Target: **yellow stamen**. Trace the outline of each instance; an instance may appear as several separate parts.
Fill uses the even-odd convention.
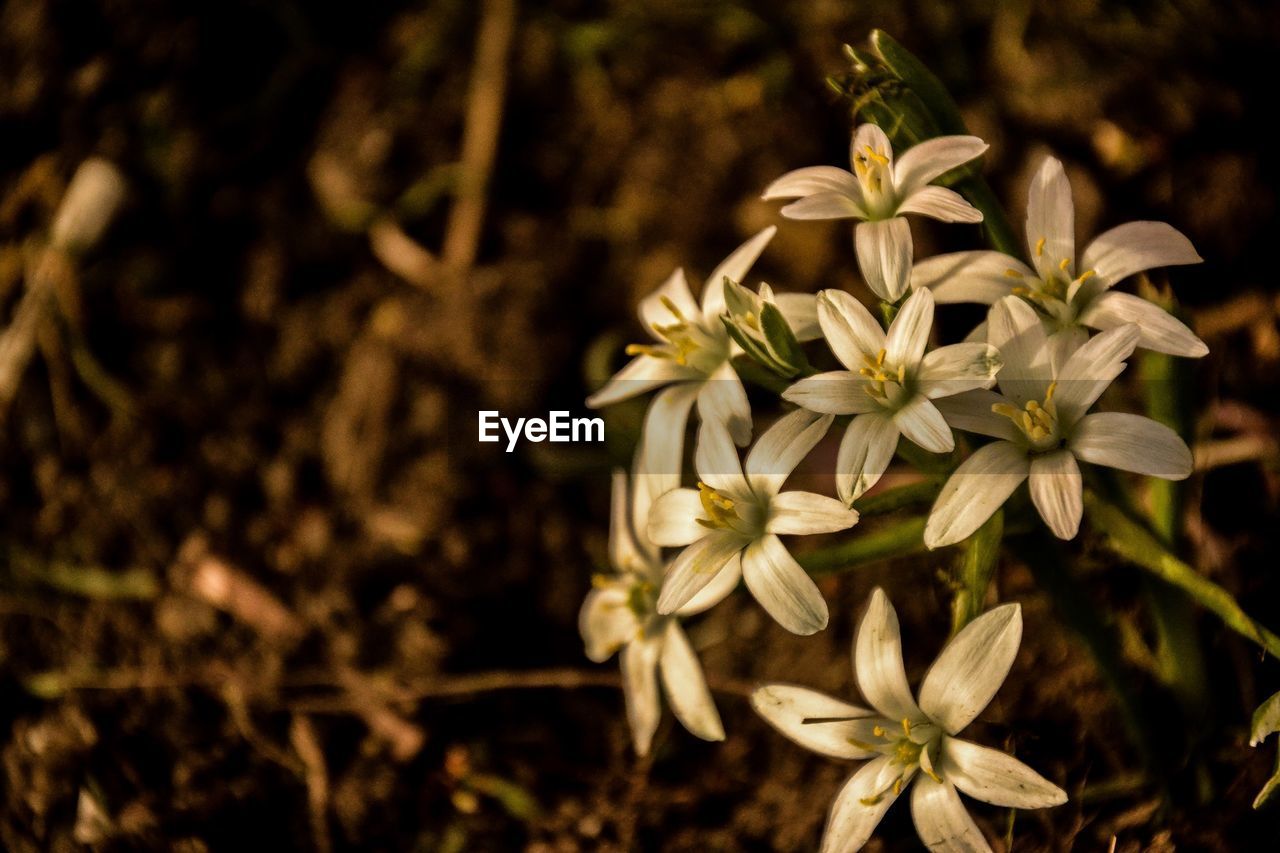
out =
[[[909,737],[911,733],[911,727],[910,720],[904,717],[901,723],[905,735]]]
[[[1047,241],[1047,237],[1040,237],[1036,244],[1035,251],[1036,257],[1042,257],[1044,248]]]
[[[674,358],[675,354],[658,346],[639,344],[628,344],[624,350],[626,355],[631,356],[646,355],[657,358]]]
[[[881,725],[877,725],[873,727],[873,734],[877,737],[884,738],[886,734],[885,730]]]
[[[885,348],[881,348],[877,355],[876,362],[877,366],[882,366],[884,362],[887,352]]]
[[[1017,270],[1012,268],[1007,268],[1004,272],[1005,277],[1018,278],[1022,278],[1024,275]]]
[[[1078,283],[1083,283],[1092,277],[1096,276],[1096,271],[1091,269],[1084,271],[1078,279]]]
[[[1070,264],[1070,258],[1063,258],[1059,265],[1059,269],[1066,272]]]
[[[869,146],[865,147],[866,156],[881,165],[888,165],[889,161],[887,157],[879,153]]]
[[[682,322],[685,320],[685,319],[682,313],[673,301],[668,296],[664,295],[660,297],[661,303],[669,310],[672,315]]]
[[[893,792],[895,796],[900,795],[903,785],[903,779],[900,775],[893,783]]]
[[[860,798],[859,802],[863,805],[870,807],[879,804],[883,799],[883,795],[878,794],[868,798]]]

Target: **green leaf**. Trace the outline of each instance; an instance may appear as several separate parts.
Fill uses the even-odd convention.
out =
[[[767,347],[776,360],[787,372],[783,375],[794,376],[809,366],[808,362],[797,339],[784,316],[775,304],[767,302],[761,304],[760,323]]]
[[[1280,765],[1279,763],[1277,769],[1260,791],[1253,802],[1252,807],[1255,809],[1259,809],[1271,798],[1280,787]]]
[[[729,335],[745,352],[752,360],[774,372],[778,372],[770,354],[765,348],[763,343],[742,331],[736,322],[727,315],[722,315],[721,319]]]
[[[1254,713],[1252,720],[1250,746],[1256,746],[1272,733],[1280,732],[1280,692],[1277,692],[1261,704]]]
[[[872,31],[871,43],[887,67],[910,88],[923,103],[943,134],[967,134],[967,129],[956,103],[940,80],[921,61],[885,32],[877,29]]]

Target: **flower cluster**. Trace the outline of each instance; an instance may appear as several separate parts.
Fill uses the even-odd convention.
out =
[[[883,325],[858,297],[838,289],[797,295],[743,285],[776,231],[768,227],[739,247],[710,274],[697,301],[680,269],[640,305],[640,320],[654,342],[627,347],[633,359],[587,402],[595,408],[659,389],[648,408],[630,479],[616,474],[610,556],[615,574],[600,580],[582,609],[582,633],[593,661],[620,649],[629,718],[638,752],[647,751],[658,717],[658,674],[677,718],[700,738],[720,739],[724,731],[680,619],[715,606],[742,581],[766,613],[793,634],[812,634],[828,624],[827,602],[780,537],[842,532],[858,523],[857,501],[877,484],[895,456],[973,449],[945,481],[925,524],[924,543],[930,550],[962,542],[981,526],[1026,480],[1033,505],[1053,535],[1068,540],[1078,532],[1083,507],[1081,462],[1174,480],[1191,474],[1191,453],[1174,431],[1143,416],[1091,410],[1136,348],[1196,358],[1208,350],[1189,329],[1158,306],[1112,288],[1138,271],[1200,261],[1186,237],[1164,223],[1133,222],[1106,231],[1076,255],[1071,191],[1060,162],[1047,157],[1031,185],[1026,221],[1027,261],[992,251],[957,252],[916,262],[907,213],[953,223],[978,223],[984,216],[957,192],[934,183],[985,153],[987,145],[972,135],[931,138],[896,156],[884,131],[869,123],[853,131],[849,171],[824,165],[790,171],[765,189],[764,199],[793,199],[780,213],[790,219],[853,219],[857,264],[884,317]],[[987,849],[955,791],[1002,805],[1034,809],[1064,802],[1064,793],[1013,758],[955,737],[987,704],[1011,667],[1022,631],[1018,605],[1003,605],[974,620],[951,641],[913,698],[903,669],[896,615],[878,589],[858,632],[855,655],[858,682],[871,711],[795,687],[771,684],[754,694],[755,709],[791,739],[827,755],[867,760],[832,806],[824,849],[854,850],[866,842],[885,810],[909,783],[916,825],[927,844],[943,849]],[[782,489],[789,476],[825,437],[839,417],[843,431],[834,465],[836,497]],[[787,412],[757,437],[740,369],[747,362],[776,376]],[[960,343],[934,344],[935,306],[957,302],[989,304],[987,318]],[[699,424],[693,458],[697,480],[682,483],[686,428],[696,402]],[[830,353],[803,349],[819,339]],[[818,371],[809,357],[837,366]]]

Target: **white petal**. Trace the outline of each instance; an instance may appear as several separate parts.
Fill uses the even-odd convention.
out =
[[[783,416],[761,435],[746,457],[744,471],[749,484],[756,495],[762,497],[776,495],[787,478],[826,434],[833,420],[830,414],[820,415],[802,408]]]
[[[881,327],[862,303],[846,292],[837,290],[823,290],[818,295],[818,319],[824,335],[833,352],[844,366],[855,372],[865,366],[864,359],[868,355],[874,358],[886,344],[885,334]]]
[[[845,503],[851,503],[876,484],[887,468],[896,450],[900,433],[892,418],[882,413],[873,412],[856,416],[845,431],[838,453],[836,465],[837,492]]]
[[[1079,315],[1079,322],[1096,329],[1105,330],[1129,323],[1138,324],[1140,331],[1139,346],[1152,351],[1187,357],[1202,357],[1208,353],[1208,347],[1187,326],[1160,307],[1134,295],[1115,291],[1108,291],[1093,298]]]
[[[803,687],[777,683],[759,687],[752,693],[751,703],[756,712],[785,737],[803,747],[830,757],[848,759],[867,759],[877,754],[859,747],[853,742],[870,743],[876,739],[872,729],[877,725],[884,725],[885,721],[870,711]]]
[[[1062,369],[1069,360],[1090,338],[1089,329],[1079,325],[1068,325],[1059,328],[1047,336],[1047,342],[1052,375],[1060,376]]]
[[[1202,260],[1188,239],[1169,224],[1158,222],[1141,221],[1123,224],[1105,232],[1093,240],[1085,250],[1081,259],[1082,270],[1095,270],[1101,287],[1108,287],[1137,272],[1160,267],[1198,263]]]
[[[934,317],[934,300],[931,292],[925,288],[914,292],[903,304],[891,324],[886,337],[886,361],[892,365],[903,365],[912,370],[921,360],[928,343]]]
[[[1061,421],[1069,425],[1078,420],[1125,368],[1125,361],[1132,353],[1138,341],[1139,332],[1135,325],[1129,324],[1099,334],[1091,338],[1072,354],[1058,374],[1054,398]]]
[[[776,233],[776,226],[768,226],[749,239],[736,249],[715,268],[705,282],[701,301],[704,320],[708,327],[715,328],[720,326],[720,316],[726,309],[724,298],[724,279],[727,278],[736,283],[742,283],[751,267]]]
[[[932,138],[916,144],[901,155],[894,170],[895,186],[900,196],[908,194],[914,190],[924,186],[949,171],[982,155],[990,147],[977,136],[952,135]]]
[[[888,161],[887,165],[890,173],[894,173],[894,152],[888,137],[880,127],[871,123],[864,123],[856,128],[852,134],[850,148],[850,159],[852,163],[859,152],[864,152],[869,148],[881,157]]]
[[[866,283],[875,294],[885,301],[896,302],[909,286],[913,247],[909,225],[904,217],[896,216],[885,220],[858,223],[855,229],[855,247],[860,270]]]
[[[914,784],[911,796],[912,817],[919,837],[928,849],[940,853],[991,853],[991,848],[960,800],[954,786],[949,782],[939,782],[922,775]]]
[[[787,535],[808,535],[835,532],[848,529],[858,522],[859,514],[834,498],[803,491],[786,491],[776,495],[770,502],[766,529],[769,533]]]
[[[1055,536],[1061,539],[1072,539],[1078,531],[1083,509],[1082,502],[1082,478],[1075,458],[1069,450],[1064,449],[1032,458],[1028,481],[1031,498],[1038,511]]]
[[[1035,276],[1034,271],[1013,257],[994,251],[969,251],[932,256],[915,264],[911,276],[911,288],[930,288],[938,304],[972,302],[990,305],[1011,294],[1013,288],[1020,285],[1026,276]]]
[[[661,713],[656,673],[657,661],[662,645],[661,638],[627,645],[622,651],[620,657],[625,705],[636,754],[643,756],[647,754],[660,719]]]
[[[1028,475],[1029,465],[1025,450],[1008,441],[996,441],[977,450],[957,468],[944,486],[928,518],[923,541],[931,549],[954,544],[968,537],[989,518]]]
[[[787,388],[782,395],[784,399],[812,412],[831,414],[856,414],[881,410],[880,404],[867,393],[867,382],[858,374],[848,371],[833,371],[807,377]]]
[[[767,187],[762,195],[762,200],[772,200],[784,198],[797,198],[825,192],[841,193],[854,200],[861,199],[861,186],[855,175],[846,170],[830,166],[816,166],[797,169],[787,173],[774,181]]]
[[[987,324],[987,341],[1000,351],[1003,363],[998,382],[1002,392],[1016,401],[1021,408],[1028,400],[1042,400],[1051,379],[1051,364],[1045,331],[1035,310],[1019,297],[1010,296],[1002,299],[989,310]]]
[[[804,197],[783,207],[780,212],[783,217],[795,220],[825,220],[849,218],[863,218],[866,214],[859,200],[843,192],[822,192]]]
[[[910,400],[893,414],[893,419],[901,434],[925,450],[935,453],[946,453],[954,450],[954,439],[950,428],[942,414],[929,399],[920,394],[914,394]]]
[[[1184,480],[1192,472],[1192,455],[1185,443],[1175,432],[1166,426],[1143,416],[1123,413],[1103,412],[1085,416],[1076,426],[1069,442],[1070,450],[1082,461],[1170,480]]]
[[[828,608],[820,591],[775,535],[768,534],[751,543],[742,556],[743,577],[748,589],[766,611],[785,629],[799,635],[810,635],[826,627],[828,619]]]
[[[921,716],[908,684],[903,661],[899,623],[894,608],[882,590],[878,587],[873,590],[867,610],[859,624],[855,638],[853,655],[855,675],[859,688],[867,702],[882,715],[896,722],[905,718],[920,722]]]
[[[797,340],[801,342],[815,340],[821,337],[822,333],[817,316],[817,299],[815,294],[803,293],[785,293],[776,295],[774,302],[786,320]]]
[[[965,794],[979,800],[999,806],[1023,809],[1035,809],[1060,805],[1068,800],[1065,792],[1022,762],[1003,752],[960,739],[948,737],[942,743],[943,771],[945,778]]]
[[[632,523],[640,538],[644,539],[647,526],[649,509],[656,498],[679,486],[682,472],[686,428],[690,410],[701,389],[698,383],[682,383],[661,391],[654,396],[647,412],[633,462],[632,479]]]
[[[938,348],[925,355],[916,374],[916,386],[919,393],[930,399],[951,396],[973,390],[990,388],[1003,364],[999,350],[989,344],[977,342],[968,342]]]
[[[882,775],[890,768],[889,756],[880,756],[863,765],[849,780],[837,795],[832,805],[821,844],[821,853],[851,853],[860,849],[871,837],[884,815],[898,797],[891,789],[881,794],[879,783]],[[871,805],[863,803],[875,799]]]
[[[658,289],[641,300],[639,304],[639,314],[641,322],[647,331],[656,338],[662,338],[655,327],[666,326],[685,320],[696,320],[701,314],[701,309],[691,293],[682,269],[677,269]],[[680,311],[680,316],[676,316],[665,303],[664,300],[671,302]]]
[[[679,488],[664,493],[652,505],[646,526],[648,538],[657,545],[665,547],[678,547],[690,544],[707,534],[707,528],[697,523],[697,519],[704,515],[699,494],[695,489]]]
[[[920,689],[920,707],[928,717],[951,735],[962,730],[987,706],[1006,678],[1016,655],[1021,638],[1022,624],[1020,605],[1013,603],[999,606],[983,614],[963,628],[947,645],[926,674]]]
[[[750,442],[752,427],[750,404],[744,386],[730,363],[726,361],[705,380],[697,398],[699,417],[703,423],[714,422],[726,429],[734,443],[743,446]]]
[[[746,497],[752,494],[742,472],[737,449],[726,430],[714,422],[709,421],[700,426],[695,454],[695,468],[701,481],[715,489],[736,496]]]
[[[628,591],[621,583],[590,590],[584,601],[579,614],[579,630],[584,643],[586,656],[594,662],[603,662],[636,637],[640,627],[637,619],[628,606]]]
[[[724,730],[699,661],[678,621],[673,619],[668,622],[659,662],[659,669],[666,695],[675,715],[689,732],[704,740],[719,741],[724,739]]]
[[[1021,433],[1009,419],[992,411],[992,406],[997,404],[1014,405],[1013,401],[995,392],[987,390],[976,390],[934,400],[934,404],[951,427],[1009,441],[1020,441]]]
[[[682,608],[715,579],[717,574],[740,552],[746,543],[740,537],[721,531],[713,531],[684,549],[671,563],[664,578],[657,606],[659,613],[668,615]]]
[[[672,359],[641,355],[636,357],[615,374],[601,389],[586,399],[586,405],[590,408],[601,408],[630,398],[671,382],[695,380],[702,378],[696,370],[678,364]]]
[[[1042,278],[1056,274],[1063,258],[1075,263],[1074,228],[1074,211],[1070,186],[1061,162],[1052,157],[1047,157],[1032,181],[1029,193],[1026,227],[1026,236],[1033,261]]]
[[[736,553],[730,559],[711,581],[698,592],[685,604],[674,611],[675,615],[683,617],[693,616],[706,611],[718,604],[734,591],[742,577],[741,562],[741,553]]]
[[[914,213],[927,216],[940,221],[949,222],[977,223],[983,221],[983,215],[958,193],[948,188],[937,186],[925,186],[913,191],[897,208],[898,214]]]
[[[642,551],[637,543],[631,515],[631,499],[627,474],[623,469],[617,468],[612,472],[611,489],[610,520],[608,550],[610,564],[616,569],[621,570],[641,562],[648,556],[648,551]]]

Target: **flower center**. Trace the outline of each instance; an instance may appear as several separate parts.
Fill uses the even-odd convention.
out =
[[[901,733],[896,729],[888,729],[878,725],[873,728],[873,734],[878,742],[866,743],[851,741],[854,745],[866,750],[880,753],[891,758],[889,767],[899,770],[882,780],[880,789],[869,796],[861,799],[862,804],[869,806],[879,803],[890,790],[897,796],[916,768],[920,769],[938,782],[943,781],[933,769],[931,760],[922,762],[922,756],[928,759],[927,750],[940,735],[935,734],[922,740],[918,728],[914,739],[912,735],[912,724],[907,717],[901,720]]]
[[[1017,426],[1031,445],[1037,449],[1047,449],[1055,445],[1059,438],[1056,404],[1053,399],[1057,382],[1052,382],[1048,387],[1043,401],[1029,400],[1022,409],[1007,403],[996,403],[991,406],[992,412],[1008,418]]]
[[[1023,280],[1026,284],[1013,287],[1012,293],[1021,297],[1050,317],[1065,325],[1073,324],[1075,319],[1072,294],[1078,292],[1081,285],[1097,274],[1092,268],[1073,278],[1072,269],[1073,263],[1070,258],[1061,258],[1056,268],[1046,269],[1043,263],[1046,238],[1042,236],[1037,242],[1035,249],[1036,267],[1041,271],[1040,275],[1028,276],[1012,268],[1005,270],[1005,276]]]
[[[699,497],[705,517],[696,519],[697,523],[711,530],[728,530],[745,535],[752,535],[758,513],[757,508],[749,502],[738,500],[699,481],[698,485]]]
[[[903,363],[896,366],[886,363],[886,350],[882,347],[875,357],[863,354],[864,366],[857,372],[867,380],[866,392],[885,408],[896,408],[906,397],[906,387],[907,380],[906,367]]]
[[[652,330],[663,342],[655,345],[645,344],[631,344],[626,347],[625,351],[628,356],[643,355],[674,360],[678,365],[694,367],[710,374],[723,360],[728,351],[724,341],[709,332],[699,324],[688,320],[670,298],[663,296],[661,302],[671,315],[672,323],[653,323]]]
[[[885,202],[892,194],[893,185],[889,157],[868,145],[855,153],[852,159],[854,172],[862,188],[868,213],[884,213]]]

